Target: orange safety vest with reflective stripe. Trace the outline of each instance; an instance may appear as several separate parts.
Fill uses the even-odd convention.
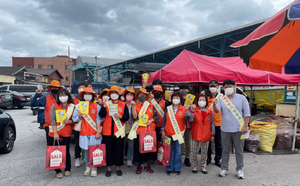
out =
[[[153,106],[150,102],[149,105],[145,114],[149,115],[148,116],[148,120],[151,120],[153,117]],[[141,131],[143,132],[148,131],[149,131],[149,126],[147,126],[146,130],[145,127],[141,126],[139,126],[136,132],[138,136]],[[136,107],[137,114],[139,114],[140,110],[141,110],[142,106],[140,102],[138,102],[135,107]],[[155,131],[155,127],[156,127],[155,123],[151,123],[150,127],[150,131]]]
[[[194,119],[194,121],[190,123],[192,123],[192,130],[191,128],[192,139],[198,141],[202,141],[204,142],[209,141],[212,135],[211,134],[211,124],[212,120],[211,115],[212,117],[212,111],[209,109],[207,109],[207,111],[204,122],[203,121],[202,115],[200,109],[199,111],[199,107],[197,107],[194,113],[195,114]],[[193,113],[192,110],[191,112]]]
[[[50,114],[52,106],[55,104],[56,104],[55,98],[54,98],[52,94],[48,94],[50,95],[46,95],[46,105],[44,109],[45,117],[45,127],[49,127],[51,124],[51,118]]]
[[[221,111],[217,114],[213,112],[212,113],[214,117],[215,127],[220,126],[221,126],[222,116]],[[212,103],[213,97],[211,98],[212,97],[207,97],[208,99],[209,105],[208,103],[208,107],[209,109]]]
[[[162,110],[165,112],[165,108],[166,110],[165,105],[165,100],[162,99],[162,97],[159,103],[158,103]],[[163,119],[163,117],[159,114],[158,113],[159,117],[159,122],[155,125],[158,127],[162,127]]]
[[[93,129],[87,121],[83,118],[82,119],[82,124],[80,134],[80,136],[91,136],[96,135],[97,131]],[[97,108],[98,104],[93,102],[89,102],[89,115],[96,124],[97,112]]]
[[[184,106],[180,105],[180,106],[176,113],[174,113],[179,127],[181,132],[183,132],[184,131],[186,127],[185,114],[185,110]],[[175,135],[175,132],[169,116],[169,113],[166,113],[166,118],[165,133],[167,136],[171,136]]]

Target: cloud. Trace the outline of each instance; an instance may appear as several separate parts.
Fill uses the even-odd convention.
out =
[[[77,57],[78,55],[89,56],[97,56],[126,59],[147,53],[190,40],[209,35],[269,17],[291,2],[293,0],[216,0],[212,1],[202,0],[178,0],[148,1],[144,0],[138,1],[132,0],[116,1],[104,0],[100,1],[92,0],[53,1],[49,0],[28,0],[20,1],[14,0],[6,1],[2,0],[0,10],[1,15],[0,20],[0,65],[11,65],[11,56],[18,56],[51,57],[60,54],[66,55],[68,46],[71,48],[71,57]]]

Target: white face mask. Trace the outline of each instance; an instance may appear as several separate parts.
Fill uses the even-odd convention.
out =
[[[206,105],[206,101],[198,101],[199,108],[200,107],[205,107]]]
[[[234,89],[232,88],[226,88],[225,91],[225,95],[229,96],[233,94],[234,93]]]
[[[211,93],[215,93],[217,90],[217,88],[215,87],[210,87],[209,89]]]
[[[68,101],[68,96],[60,96],[59,98],[60,102],[62,102],[63,103]]]
[[[106,96],[106,95],[102,97],[103,99],[108,100],[109,100],[109,96]]]
[[[173,99],[172,101],[174,105],[176,105],[180,104],[180,99]]]
[[[113,100],[117,100],[119,97],[119,95],[115,93],[114,93],[110,95],[110,98]]]
[[[89,101],[93,100],[92,99],[92,95],[84,95],[84,100]]]

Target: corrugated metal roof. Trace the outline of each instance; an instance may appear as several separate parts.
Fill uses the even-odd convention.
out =
[[[6,75],[13,76],[13,74],[23,69],[25,69],[25,68],[24,66],[18,67],[9,67],[5,66],[7,67],[0,67],[0,74],[2,75]]]
[[[110,65],[124,61],[124,59],[117,59],[98,57],[97,62],[98,65],[101,66]],[[94,63],[95,65],[96,61],[95,57],[79,56],[77,58],[76,64],[83,63]]]

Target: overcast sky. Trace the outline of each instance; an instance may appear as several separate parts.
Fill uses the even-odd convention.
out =
[[[268,18],[293,1],[294,0],[160,0],[150,0],[146,1],[140,0],[35,0],[0,0],[0,66],[11,66],[12,56],[21,57],[50,57],[58,55],[67,55],[67,47],[71,46],[71,57],[84,56],[98,56],[111,58],[126,59],[165,48],[177,44],[219,32],[249,23]]]

